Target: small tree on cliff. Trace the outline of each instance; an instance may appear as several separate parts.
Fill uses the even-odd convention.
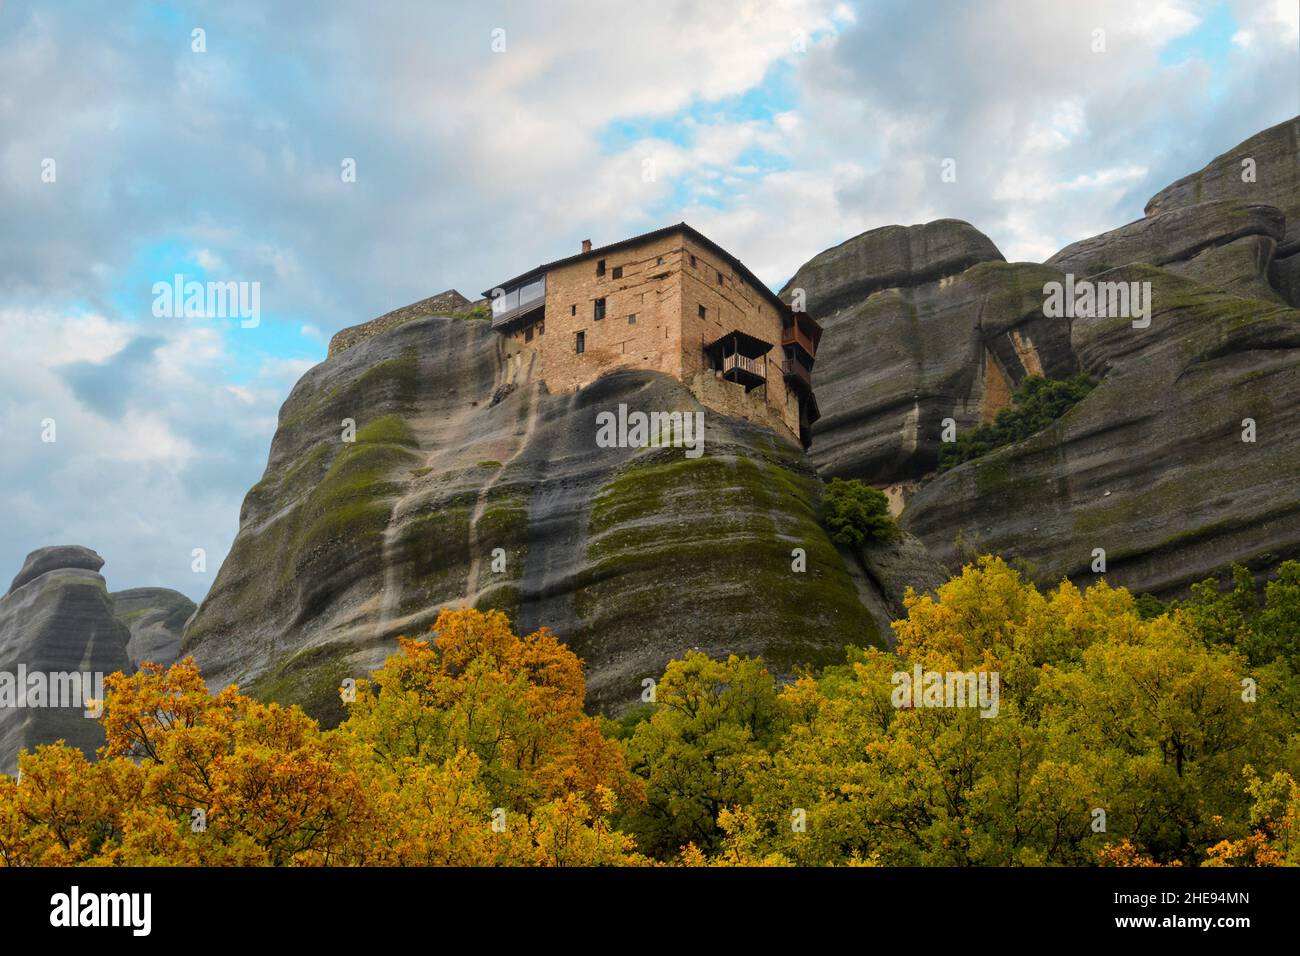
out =
[[[890,515],[887,497],[880,491],[858,480],[843,480],[834,477],[827,487],[822,501],[825,526],[834,542],[857,550],[867,544],[892,542],[901,537],[901,532]]]

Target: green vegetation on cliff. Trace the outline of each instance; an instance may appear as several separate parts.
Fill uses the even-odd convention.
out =
[[[939,468],[941,472],[984,455],[999,447],[1017,442],[1034,435],[1061,417],[1095,387],[1097,380],[1083,372],[1068,379],[1052,380],[1037,376],[1027,376],[1012,395],[1012,407],[1001,410],[992,423],[980,426],[957,437],[955,442],[944,444],[940,451]]]
[[[861,603],[842,559],[818,520],[821,482],[754,447],[749,454],[712,454],[690,460],[665,450],[639,456],[607,483],[593,503],[589,528],[588,561],[576,598],[576,611],[584,622],[583,653],[598,651],[602,633],[614,627],[635,629],[672,613],[690,616],[693,629],[707,623],[738,646],[765,647],[768,660],[783,671],[836,658],[846,644],[871,645],[882,641],[876,624]],[[796,572],[791,565],[796,548],[804,552],[806,569]]]
[[[902,535],[890,514],[888,499],[883,492],[860,481],[832,478],[825,491],[822,501],[824,523],[835,543],[857,550],[867,544],[894,542]]]
[[[397,415],[388,415],[368,423],[359,429],[354,443],[347,443],[335,457],[328,471],[295,516],[299,523],[292,547],[294,554],[302,555],[331,540],[346,539],[355,546],[360,536],[382,535],[391,513],[389,498],[401,490],[402,484],[393,474],[419,459],[410,449],[415,442],[410,430]]]

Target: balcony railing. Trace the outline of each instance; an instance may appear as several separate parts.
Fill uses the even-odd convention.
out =
[[[752,358],[736,353],[729,355],[724,355],[722,362],[722,371],[725,377],[729,372],[736,371],[743,372],[760,379],[766,380],[766,358]]]
[[[785,377],[790,378],[795,378],[807,388],[811,390],[812,386],[810,370],[797,360],[787,359],[782,360],[782,372]]]

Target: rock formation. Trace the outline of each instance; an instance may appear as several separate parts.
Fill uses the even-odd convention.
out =
[[[481,310],[453,290],[338,333],[325,360],[301,378],[283,406],[263,479],[247,493],[235,542],[201,608],[158,588],[107,594],[96,554],[80,547],[35,551],[0,604],[0,667],[126,669],[192,652],[215,688],[234,682],[258,697],[300,704],[328,724],[341,717],[338,686],[379,666],[400,634],[425,635],[441,608],[471,606],[505,609],[521,632],[548,625],[585,659],[591,705],[613,713],[640,702],[643,683],[685,652],[762,654],[780,671],[839,658],[845,644],[888,644],[907,587],[933,588],[967,556],[994,550],[1019,563],[1042,582],[1093,581],[1102,554],[1110,582],[1166,596],[1236,560],[1261,570],[1300,553],[1300,310],[1300,120],[1261,133],[1152,197],[1141,220],[1069,245],[1044,263],[1009,263],[973,225],[954,220],[870,230],[812,258],[782,290],[824,325],[814,378],[822,412],[809,454],[762,426],[708,411],[702,457],[674,447],[599,447],[596,415],[609,410],[696,412],[702,408],[688,387],[655,372],[618,370],[575,392],[550,395],[534,354],[493,333]],[[1027,375],[1065,378],[1084,370],[1100,383],[1061,418],[1035,435],[938,474],[945,433],[992,421]],[[821,480],[856,477],[885,488],[907,532],[899,542],[851,553],[832,544],[819,523]],[[1046,307],[1048,284],[1077,280],[1150,284],[1150,325],[1124,317],[1060,317]],[[94,723],[70,712],[0,712],[0,758],[59,734],[91,750]]]
[[[117,671],[130,673],[136,669],[135,650],[147,649],[157,663],[171,664],[184,621],[195,606],[178,593],[164,589],[143,589],[110,595],[99,571],[105,561],[92,550],[79,546],[51,546],[31,553],[0,603],[0,685],[8,681],[8,688],[0,688],[0,772],[13,772],[19,750],[62,739],[92,755],[104,741],[102,729],[80,700],[72,706],[55,707],[52,694],[43,699],[22,693],[31,686],[19,680],[19,675],[37,675],[53,687],[56,675],[85,674],[106,676]]]
[[[1268,272],[1269,285],[1290,305],[1300,307],[1300,161],[1300,119],[1292,119],[1259,133],[1213,161],[1200,171],[1182,179],[1163,190],[1148,202],[1146,209],[1148,215],[1164,210],[1220,198],[1271,205],[1281,210],[1285,218],[1285,231],[1277,243]]]
[[[1300,553],[1300,312],[1275,303],[1242,299],[1148,266],[1132,266],[1106,274],[1108,279],[1151,282],[1154,307],[1149,329],[1135,329],[1129,320],[1074,320],[1072,341],[1083,368],[1101,377],[1100,385],[1046,431],[937,476],[909,500],[902,522],[941,560],[956,564],[971,554],[990,551],[1020,559],[1044,583],[1069,575],[1085,583],[1098,577],[1091,570],[1098,549],[1104,549],[1109,582],[1168,596],[1236,561],[1264,570]],[[1255,424],[1255,441],[1243,441],[1248,419]]]
[[[1300,253],[1300,161],[1300,121],[1300,117],[1288,120],[1255,135],[1213,160],[1199,171],[1186,176],[1157,193],[1145,206],[1147,217],[1215,200],[1234,200],[1244,203],[1265,204],[1279,209],[1285,218],[1285,230],[1276,247],[1276,272],[1294,277],[1300,262],[1296,258]],[[1300,306],[1300,302],[1291,297],[1288,304]]]
[[[362,677],[395,650],[395,636],[424,634],[441,608],[470,605],[504,609],[524,631],[548,625],[586,660],[589,701],[614,712],[640,701],[643,679],[658,677],[667,661],[697,647],[712,654],[762,653],[787,673],[797,663],[838,658],[845,644],[881,643],[885,606],[864,607],[852,573],[817,521],[821,485],[800,449],[766,429],[710,411],[706,414],[705,454],[695,459],[676,448],[597,448],[596,414],[624,404],[632,411],[701,410],[688,388],[660,373],[620,370],[577,392],[551,396],[530,365],[484,322],[435,318],[413,320],[368,337],[307,372],[284,404],[264,478],[246,497],[238,536],[210,592],[186,632],[184,653],[194,653],[214,687],[234,681],[259,696],[298,702],[327,722],[341,716],[337,687],[345,677]],[[795,548],[806,552],[807,572],[791,571]],[[343,441],[345,419],[356,423],[355,442]]]
[[[178,660],[184,626],[196,609],[194,602],[178,592],[163,588],[137,588],[110,593],[115,615],[120,622],[126,625],[130,633],[127,645],[127,653],[134,670],[147,662],[165,666]]]
[[[799,269],[781,293],[788,301],[802,289],[807,308],[825,329],[817,365],[816,387],[823,418],[814,427],[810,457],[822,476],[854,478],[885,486],[923,477],[936,468],[944,419],[951,418],[960,430],[988,421],[1009,402],[1013,389],[1029,373],[1063,378],[1077,370],[1066,325],[1043,318],[1043,284],[1062,276],[1044,265],[1005,263],[991,241],[965,222],[943,220],[920,226],[871,230],[815,257]]]
[[[1169,596],[1236,560],[1261,570],[1300,553],[1300,388],[1300,313],[1292,309],[1300,279],[1300,121],[1292,120],[1259,134],[1154,196],[1141,220],[1065,247],[1042,266],[1000,263],[994,249],[968,225],[950,221],[868,232],[810,260],[786,287],[806,289],[809,310],[827,327],[816,380],[823,416],[815,426],[811,457],[823,475],[859,476],[893,492],[904,525],[950,568],[972,554],[993,551],[1018,560],[1045,584],[1067,575],[1090,582],[1097,549],[1104,550],[1109,581]],[[1077,368],[1100,378],[1102,383],[1051,428],[940,475],[935,468],[943,420],[951,417],[959,431],[991,418],[1026,372],[1062,378]],[[1151,283],[1151,327],[1139,329],[1128,319],[1044,318],[1045,284],[1068,274],[1081,279]]]

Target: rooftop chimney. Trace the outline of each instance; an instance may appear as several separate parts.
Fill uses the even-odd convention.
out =
[[[589,239],[583,239],[582,242],[582,253],[587,253],[591,251],[592,247],[592,241]]]

